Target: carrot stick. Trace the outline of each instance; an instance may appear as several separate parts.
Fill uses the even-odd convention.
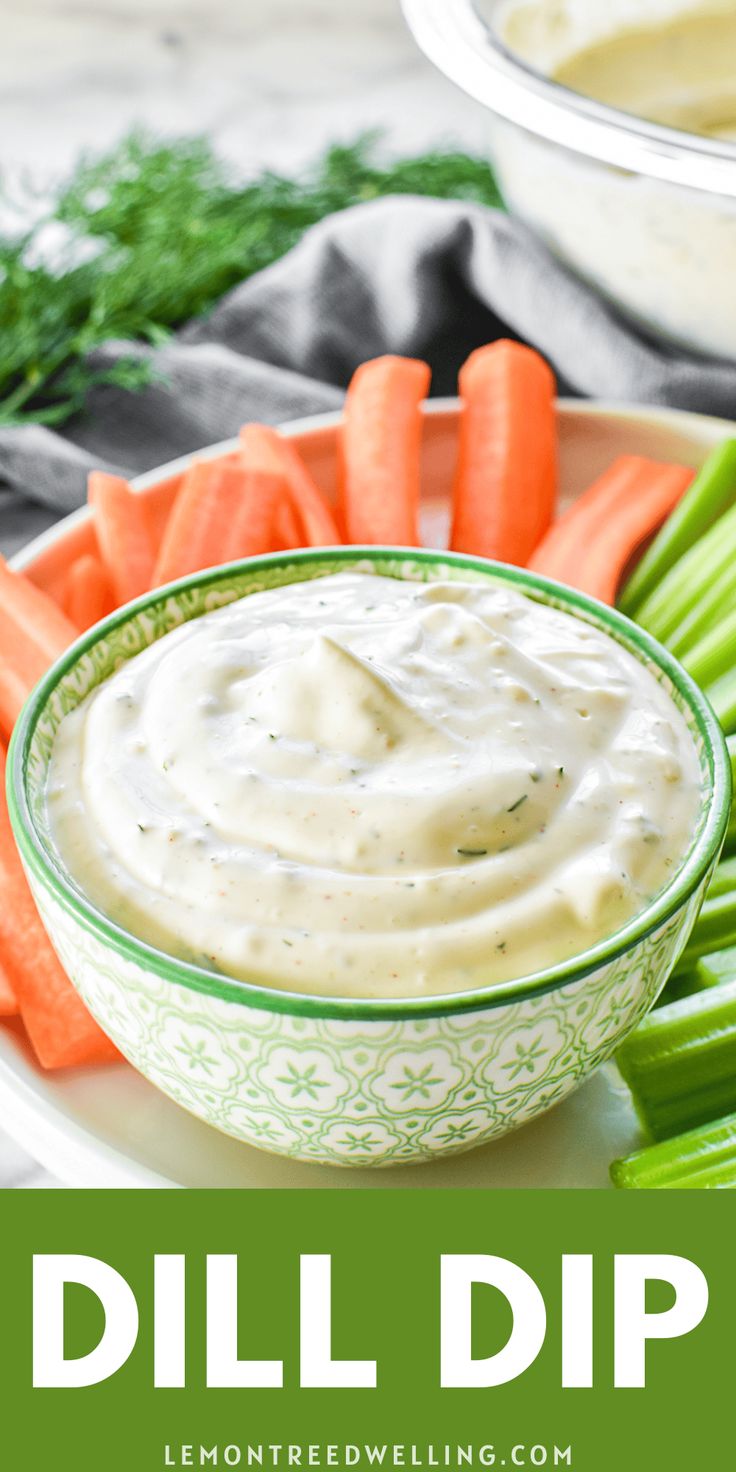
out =
[[[594,535],[603,522],[608,526],[611,519],[639,485],[646,485],[662,471],[667,471],[672,467],[640,456],[624,455],[619,457],[591,484],[565,513],[557,519],[532,554],[529,565],[552,576],[557,576],[557,566],[566,567],[569,560],[569,546],[571,531],[576,532],[580,540]]]
[[[245,451],[245,446],[238,452],[231,453],[228,460],[243,469],[261,471],[283,478],[283,488],[275,509],[273,550],[291,549],[304,546],[306,540],[303,526],[294,497],[286,479],[288,472],[288,461],[278,453],[278,445],[272,452],[270,444],[264,444],[263,450],[259,453],[255,436],[252,450]],[[276,433],[265,426],[249,425],[241,429],[241,444],[246,430],[259,430],[263,428],[269,436]],[[321,498],[321,493],[315,488]]]
[[[301,523],[285,482],[285,492],[280,498],[275,511],[274,550],[292,549],[306,545],[306,540]]]
[[[347,392],[341,442],[342,463],[341,512],[348,541],[360,544],[389,544],[414,547],[419,544],[420,463],[422,431],[420,405],[430,389],[430,368],[419,360],[387,355],[362,364],[355,372]]]
[[[12,834],[5,798],[5,753],[0,749],[0,954],[4,971],[17,1000],[22,1018],[39,1062],[47,1069],[83,1063],[109,1061],[119,1056],[113,1044],[101,1030],[84,1005],[62,968],[45,931],[26,880]]]
[[[267,473],[220,461],[194,462],[187,472],[170,517],[153,574],[153,587],[192,572],[274,549],[277,507],[286,494],[282,479]]]
[[[79,631],[51,599],[22,574],[12,571],[0,556],[0,658],[20,676],[30,689],[54,661],[76,638]]]
[[[32,687],[32,682],[24,680],[10,664],[0,661],[0,738],[7,742],[23,705]]]
[[[659,528],[677,504],[692,480],[693,472],[688,467],[653,461],[639,456],[622,456],[599,478],[550,530],[529,561],[530,568],[555,578],[610,604],[614,603],[618,587],[633,555]]]
[[[451,543],[452,549],[524,565],[550,526],[554,513],[557,489],[557,441],[554,374],[544,359],[531,348],[509,340],[500,340],[473,352],[460,370],[459,385],[465,408],[460,423],[458,462],[455,476]]]
[[[91,472],[88,484],[88,498],[93,514],[99,547],[118,604],[124,604],[148,589],[154,562],[154,546],[144,499],[133,491],[125,479],[102,472]]]
[[[0,1016],[5,1017],[17,1015],[19,1009],[16,997],[8,976],[2,965],[0,963]]]
[[[241,428],[240,440],[245,463],[253,468],[282,475],[286,480],[299,531],[298,541],[286,545],[326,546],[339,544],[341,539],[334,516],[326,500],[294,446],[270,426],[252,423]]]
[[[635,552],[648,542],[659,529],[674,509],[689,483],[690,476],[679,479],[670,478],[669,484],[662,483],[652,486],[637,503],[622,507],[605,532],[603,527],[582,556],[580,567],[570,567],[564,581],[612,606],[625,572]]]
[[[63,594],[63,607],[71,621],[81,630],[86,630],[114,609],[114,595],[106,569],[99,557],[91,553],[85,553],[74,561],[68,571]]]
[[[284,512],[289,503],[287,482],[282,475],[254,468],[240,466],[229,472],[235,482],[240,479],[240,499],[226,551],[226,560],[234,560],[257,555],[276,549],[279,530],[292,534],[287,522],[284,521]]]

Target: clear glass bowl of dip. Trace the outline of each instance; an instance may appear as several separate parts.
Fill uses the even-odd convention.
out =
[[[736,143],[662,126],[577,93],[551,79],[569,57],[630,27],[663,24],[700,13],[721,14],[733,9],[731,0],[538,0],[484,0],[482,17],[472,0],[401,0],[405,17],[422,51],[452,80],[491,110],[491,155],[508,208],[532,226],[558,256],[646,330],[679,344],[719,357],[736,357]]]

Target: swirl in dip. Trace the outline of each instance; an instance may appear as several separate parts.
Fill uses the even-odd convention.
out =
[[[535,971],[581,953],[642,910],[671,877],[690,845],[702,796],[698,760],[685,722],[655,677],[614,640],[581,621],[529,599],[498,581],[413,583],[359,572],[333,575],[253,594],[181,626],[126,663],[62,721],[49,771],[48,808],[57,846],[75,881],[94,904],[134,935],[160,949],[229,975],[299,992],[355,997],[414,996],[466,990]]]

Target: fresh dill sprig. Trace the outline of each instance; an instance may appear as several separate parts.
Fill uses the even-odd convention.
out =
[[[159,345],[181,324],[207,313],[225,291],[285,254],[314,222],[351,205],[390,194],[414,194],[500,204],[497,188],[487,162],[462,153],[438,150],[411,158],[377,162],[375,137],[368,134],[350,145],[331,147],[315,167],[296,180],[266,171],[247,183],[238,182],[203,138],[158,141],[143,133],[133,133],[103,157],[83,161],[32,224],[0,234],[0,427],[34,422],[58,426],[84,409],[88,392],[95,384],[112,383],[134,392],[153,379],[151,363],[132,354],[105,368],[94,365],[94,351],[110,339]]]

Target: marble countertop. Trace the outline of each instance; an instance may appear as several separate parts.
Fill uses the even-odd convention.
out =
[[[3,44],[0,50],[0,167],[8,180],[27,175],[42,189],[69,169],[80,152],[104,149],[135,123],[165,133],[206,132],[234,166],[246,173],[267,166],[291,172],[305,165],[330,141],[349,141],[366,129],[380,129],[390,150],[416,150],[431,142],[457,143],[481,152],[486,144],[484,110],[456,91],[421,57],[406,29],[396,0],[161,0],[28,0],[3,17]],[[0,1132],[0,1188],[52,1186],[56,1182]],[[0,547],[16,551],[19,536],[10,507],[0,491]],[[37,510],[39,531],[50,518]]]
[[[3,45],[0,51],[0,152],[3,169],[29,166],[37,178],[52,177],[71,164],[80,151],[104,148],[135,122],[166,132],[207,132],[223,153],[244,169],[299,167],[330,141],[353,138],[361,130],[379,127],[395,147],[410,149],[441,138],[482,149],[485,136],[484,110],[462,95],[423,59],[406,28],[396,0],[167,0],[27,0],[3,19]]]

